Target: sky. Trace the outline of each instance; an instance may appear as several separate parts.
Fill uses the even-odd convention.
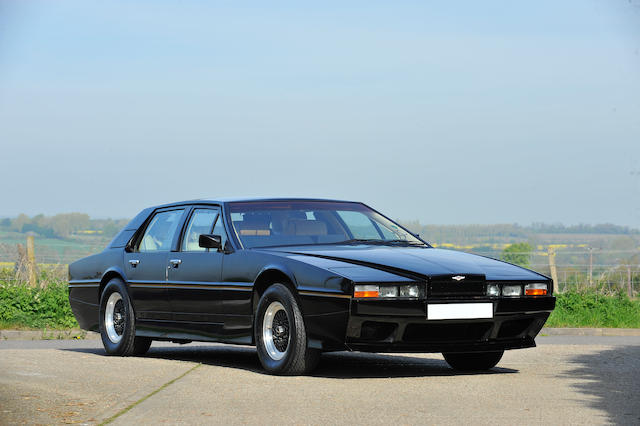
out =
[[[418,220],[424,224],[517,223],[611,223],[640,228],[640,0],[615,1],[458,2],[367,2],[51,1],[0,0],[0,179],[4,184],[0,206],[0,217],[79,211],[95,217],[131,217],[146,206],[187,199],[235,196],[293,196],[360,200],[399,220]]]

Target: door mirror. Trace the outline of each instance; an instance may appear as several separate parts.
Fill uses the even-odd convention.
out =
[[[199,247],[204,248],[221,250],[222,246],[221,241],[221,236],[217,235],[209,234],[199,234]]]

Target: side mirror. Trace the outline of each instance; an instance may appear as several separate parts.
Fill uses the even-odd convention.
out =
[[[220,235],[206,234],[201,234],[199,237],[199,247],[204,248],[220,250],[222,248],[221,237]]]

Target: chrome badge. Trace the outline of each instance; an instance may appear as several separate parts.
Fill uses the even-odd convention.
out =
[[[453,276],[452,279],[458,281],[464,280],[465,278],[465,276],[457,275],[458,276]]]

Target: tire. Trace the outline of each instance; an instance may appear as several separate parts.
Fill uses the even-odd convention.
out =
[[[308,347],[307,335],[303,317],[295,297],[289,289],[283,284],[274,284],[267,289],[260,299],[257,309],[254,325],[254,332],[258,356],[262,365],[268,373],[280,375],[297,375],[308,374],[316,367],[319,360],[320,351]]]
[[[480,352],[458,353],[442,353],[446,361],[453,369],[461,371],[483,371],[488,370],[496,366],[504,354],[504,351],[498,351],[494,352]]]
[[[99,328],[104,348],[108,355],[117,355],[121,356],[142,355],[147,352],[151,344],[151,339],[146,337],[135,337],[135,315],[125,283],[120,279],[114,278],[108,282],[103,291],[100,298],[99,323]]]

